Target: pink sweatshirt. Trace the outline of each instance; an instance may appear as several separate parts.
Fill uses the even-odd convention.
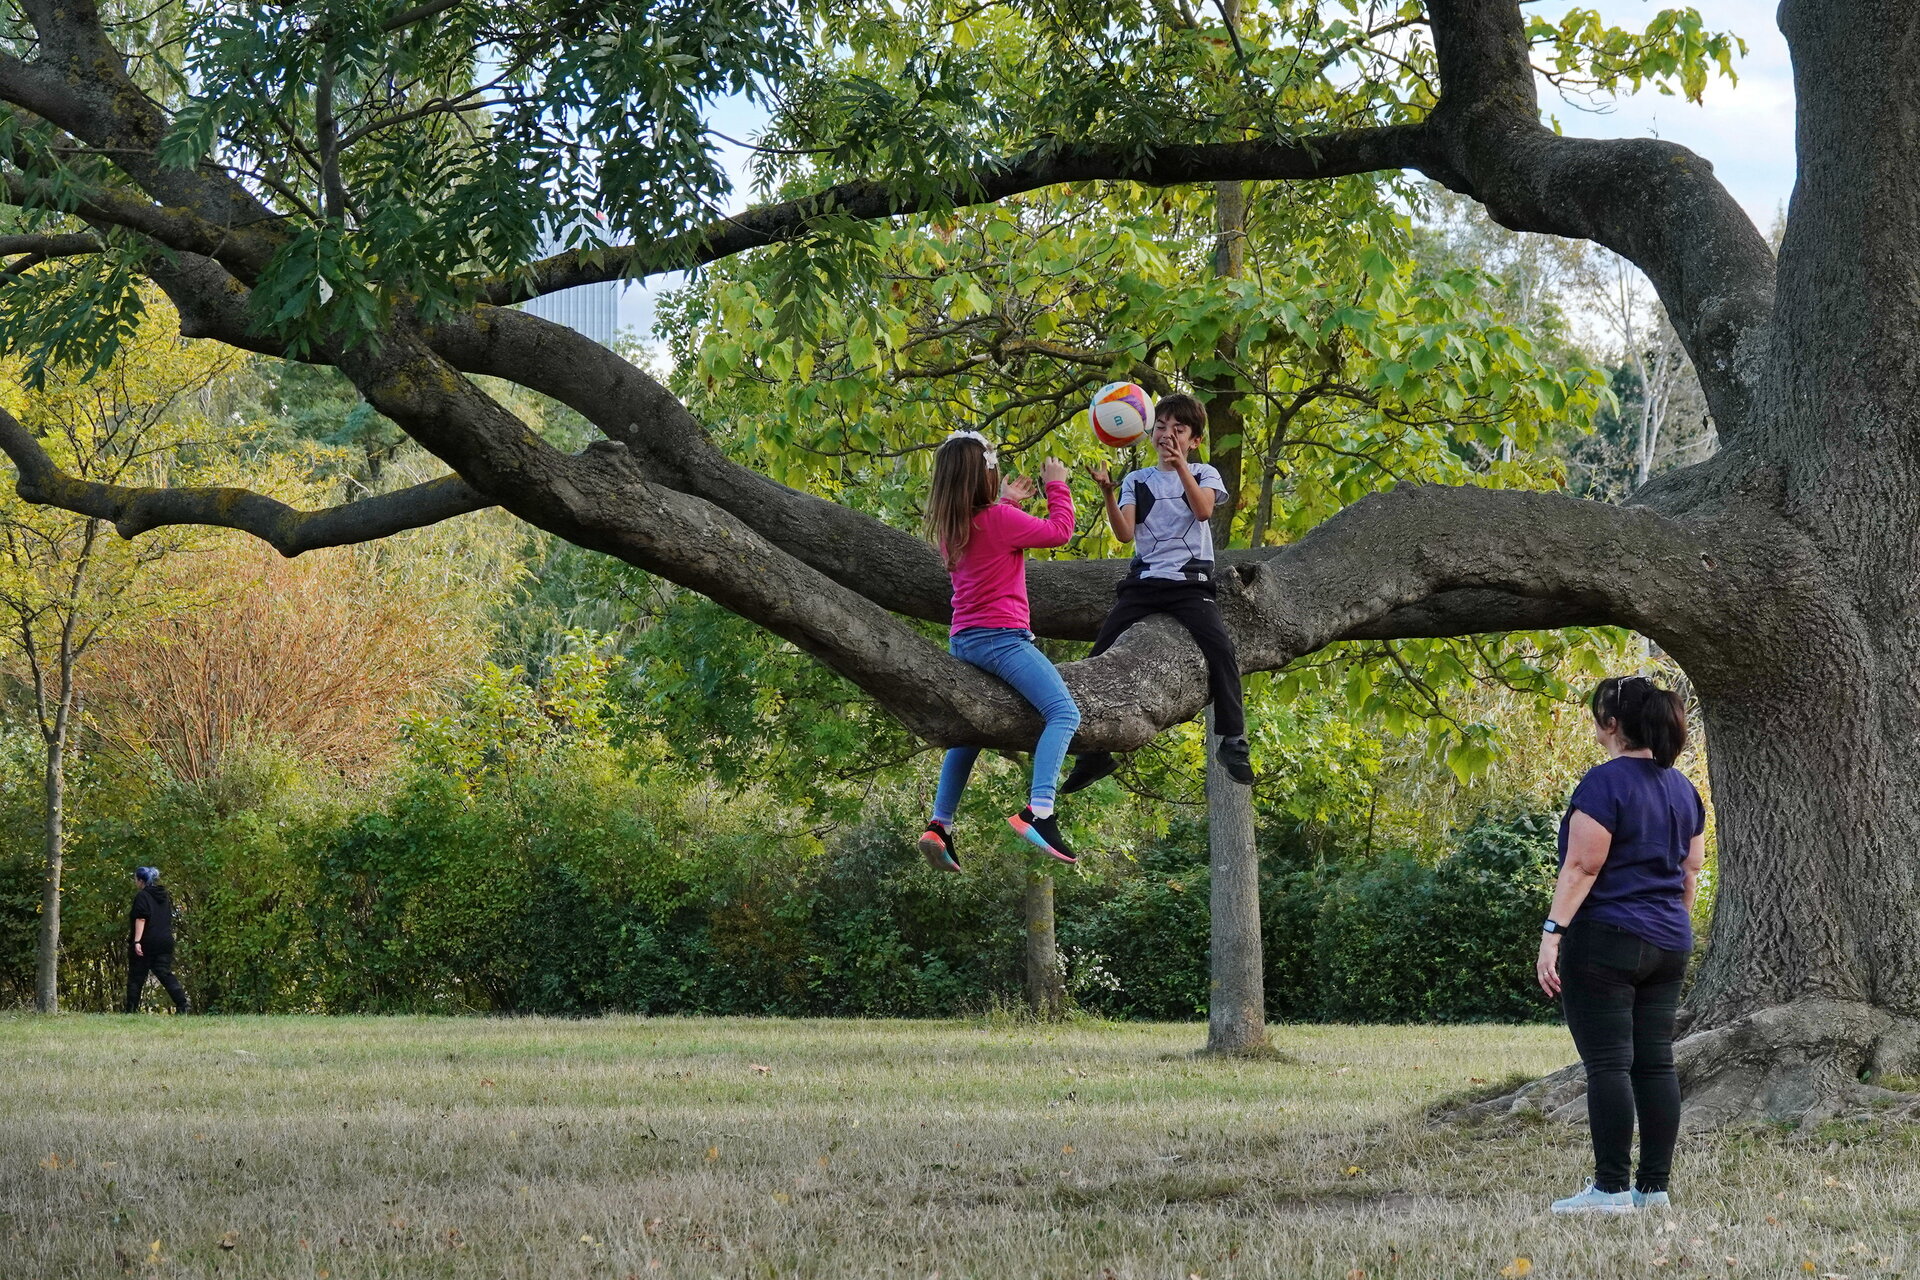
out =
[[[1024,549],[1065,546],[1075,531],[1075,514],[1070,491],[1064,482],[1054,481],[1044,486],[1049,511],[1045,520],[1029,515],[1012,502],[1000,502],[978,513],[973,520],[969,541],[953,574],[952,633],[974,627],[1029,628],[1030,612],[1026,586]]]

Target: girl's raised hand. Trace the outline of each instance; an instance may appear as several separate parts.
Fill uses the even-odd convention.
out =
[[[1068,470],[1064,463],[1053,457],[1048,457],[1043,465],[1041,475],[1044,483],[1065,483],[1068,478]]]
[[[1035,486],[1032,478],[1021,476],[1007,477],[1002,483],[1001,494],[1002,501],[1011,501],[1017,503],[1025,503],[1035,494]]]

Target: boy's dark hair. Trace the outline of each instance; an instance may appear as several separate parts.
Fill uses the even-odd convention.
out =
[[[1194,396],[1184,393],[1175,393],[1160,399],[1154,408],[1155,418],[1168,417],[1190,427],[1196,440],[1205,438],[1207,415],[1204,405]]]
[[[1663,767],[1671,767],[1686,744],[1687,736],[1685,705],[1679,693],[1657,687],[1647,676],[1635,676],[1605,678],[1594,690],[1590,705],[1596,722],[1604,728],[1609,722],[1617,724],[1629,748],[1650,748],[1656,761]]]

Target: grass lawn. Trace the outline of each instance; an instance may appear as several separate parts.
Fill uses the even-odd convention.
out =
[[[1796,1135],[1742,1134],[1683,1144],[1671,1217],[1555,1221],[1546,1202],[1577,1188],[1588,1169],[1584,1132],[1541,1123],[1468,1130],[1429,1127],[1423,1109],[1435,1098],[1568,1061],[1571,1046],[1559,1028],[1277,1028],[1291,1062],[1216,1062],[1192,1057],[1203,1027],[1077,1023],[1053,1030],[1010,1022],[919,1022],[36,1017],[0,1015],[0,1277],[11,1280],[130,1276],[359,1280],[363,1277],[1084,1277],[1090,1280],[1291,1277],[1920,1276],[1920,1128],[1840,1123]]]

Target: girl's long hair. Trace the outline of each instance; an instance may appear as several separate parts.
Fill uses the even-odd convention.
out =
[[[985,448],[979,441],[963,437],[946,440],[935,453],[931,490],[925,514],[925,531],[950,573],[956,569],[969,541],[973,517],[994,503],[998,493],[998,473],[985,464]]]
[[[1678,692],[1660,688],[1648,677],[1636,675],[1603,679],[1592,694],[1591,707],[1596,723],[1604,727],[1610,722],[1616,723],[1630,748],[1651,750],[1656,761],[1663,767],[1671,767],[1687,742],[1687,727],[1684,701]]]

